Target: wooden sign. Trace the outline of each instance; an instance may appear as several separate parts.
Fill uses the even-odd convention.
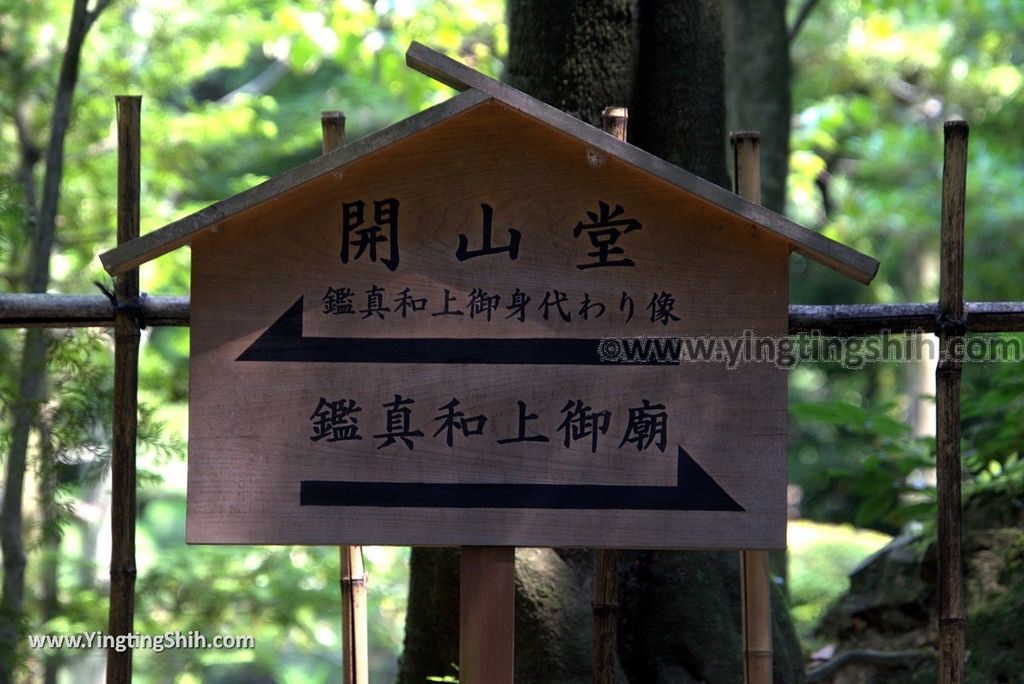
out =
[[[568,546],[635,548],[775,548],[785,546],[786,374],[770,361],[728,367],[713,341],[786,335],[788,256],[795,243],[784,220],[771,230],[755,219],[770,214],[662,162],[643,166],[648,156],[496,82],[487,82],[370,139],[364,139],[183,222],[110,258],[112,271],[189,240],[193,247],[187,540],[194,543],[250,543]],[[826,258],[860,267],[853,252],[831,242]],[[710,358],[689,362],[679,356],[699,355],[701,339]],[[822,245],[817,236],[798,245],[813,252]]]

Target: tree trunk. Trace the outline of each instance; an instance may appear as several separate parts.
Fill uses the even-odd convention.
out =
[[[401,684],[422,684],[428,676],[457,675],[453,667],[458,665],[459,595],[459,576],[460,558],[457,550],[413,548],[410,559],[410,577],[405,638],[398,679]]]
[[[509,0],[510,52],[506,77],[513,86],[596,125],[605,105],[629,104],[631,142],[716,183],[727,187],[725,97],[721,14],[717,0],[605,0],[550,3],[543,0]],[[737,553],[629,552],[620,559],[617,681],[637,684],[736,683],[743,677]],[[516,681],[568,684],[591,682],[591,606],[594,562],[587,551],[520,550],[517,554]],[[420,652],[452,654],[457,637],[439,603],[457,606],[458,568],[444,559],[443,552],[414,550],[406,633],[407,654],[403,658],[400,684],[419,684],[427,676],[443,673],[416,666]],[[797,682],[802,678],[802,657],[780,594],[774,592],[775,682]]]
[[[640,45],[635,96],[630,106],[630,141],[648,151],[724,187],[729,187],[726,160],[725,104],[721,13],[718,0],[641,0],[639,25]]]
[[[14,681],[14,674],[21,635],[22,613],[25,586],[24,575],[26,560],[24,547],[22,514],[24,485],[29,437],[39,405],[45,393],[45,358],[47,346],[45,332],[41,329],[31,329],[26,332],[23,352],[18,397],[13,407],[14,426],[12,430],[10,451],[6,460],[3,503],[0,509],[0,547],[3,553],[3,591],[0,600],[0,681],[4,684]]]
[[[785,0],[729,0],[723,4],[727,125],[730,131],[756,130],[761,132],[762,204],[772,210],[781,213],[785,208],[791,110],[791,74]]]
[[[510,46],[505,79],[512,86],[596,126],[600,126],[600,115],[604,107],[610,105],[626,105],[631,100],[636,62],[638,9],[636,0],[509,0],[508,5],[509,40]]]
[[[41,511],[42,526],[41,535],[41,555],[39,572],[41,620],[44,624],[58,616],[60,612],[59,579],[58,574],[61,543],[61,536],[59,528],[59,512],[56,502],[56,492],[59,485],[58,470],[54,458],[52,443],[52,435],[49,429],[43,428],[40,437],[41,462],[38,471],[38,498]],[[60,665],[64,654],[59,651],[51,655],[42,657],[43,673],[43,684],[57,684]]]

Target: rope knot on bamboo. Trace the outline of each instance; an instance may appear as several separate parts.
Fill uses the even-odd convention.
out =
[[[131,317],[139,330],[146,330],[146,322],[143,305],[143,301],[148,296],[142,292],[137,299],[133,299],[122,303],[115,303],[114,308],[115,315],[120,314],[125,314]]]
[[[954,318],[941,314],[936,316],[935,330],[936,334],[942,334],[951,337],[963,337],[967,331],[967,322],[966,318]]]
[[[137,576],[137,569],[135,565],[130,565],[127,564],[111,567],[110,574],[112,576],[125,576],[133,578]]]
[[[149,297],[144,293],[140,293],[138,297],[123,301],[120,301],[116,292],[101,282],[94,280],[94,284],[107,299],[110,303],[113,315],[115,317],[119,314],[126,314],[131,318],[139,330],[144,330],[147,326],[143,302]]]

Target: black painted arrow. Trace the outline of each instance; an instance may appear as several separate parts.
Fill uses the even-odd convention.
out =
[[[491,483],[411,483],[305,480],[300,483],[300,505],[308,506],[447,508],[552,509],[610,510],[745,511],[680,445],[678,450],[677,483],[669,486],[517,484]]]
[[[236,360],[241,361],[347,363],[485,364],[540,365],[618,365],[601,360],[599,349],[602,340],[595,338],[411,338],[303,337],[303,301],[302,297],[254,341]],[[678,360],[657,360],[652,353],[651,358],[638,361],[634,365],[678,365]]]

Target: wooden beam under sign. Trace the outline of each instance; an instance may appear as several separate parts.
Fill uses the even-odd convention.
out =
[[[514,684],[514,645],[515,549],[511,547],[462,547],[460,578],[459,677],[460,684]]]

